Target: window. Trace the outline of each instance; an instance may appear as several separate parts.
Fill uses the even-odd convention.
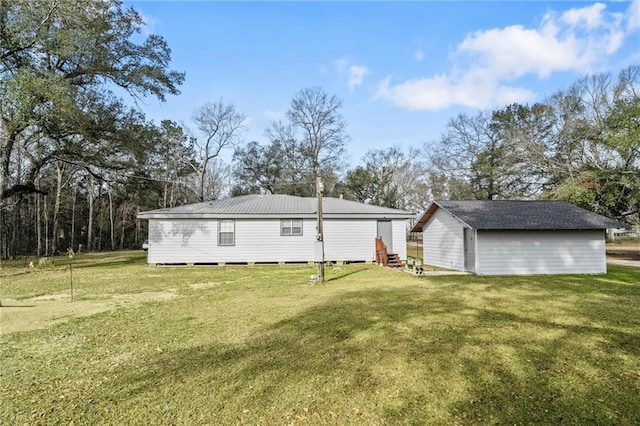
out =
[[[218,220],[218,246],[231,246],[235,245],[235,220]]]
[[[302,219],[281,219],[281,236],[302,236]]]

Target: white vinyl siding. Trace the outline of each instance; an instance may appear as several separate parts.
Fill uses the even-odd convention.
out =
[[[478,231],[477,233],[477,273],[485,275],[552,274],[591,273],[606,273],[606,260],[604,230],[570,231]]]
[[[241,262],[302,262],[313,258],[313,240],[315,240],[315,221],[303,220],[304,236],[299,238],[290,238],[280,236],[280,220],[235,220],[235,246],[217,246],[217,220],[195,219],[150,219],[149,239],[154,247],[149,249],[148,263],[218,263]]]
[[[153,264],[263,262],[306,262],[314,260],[314,243],[316,239],[316,219],[301,219],[302,235],[294,238],[281,235],[281,219],[235,219],[234,224],[234,246],[218,246],[218,219],[149,219],[149,241],[148,262]],[[375,255],[376,219],[327,219],[324,223],[325,257],[326,261],[374,261]],[[401,258],[406,258],[405,220],[394,220],[393,236],[394,244]]]
[[[448,213],[441,209],[437,209],[425,224],[423,228],[423,255],[425,264],[455,270],[464,270],[464,253],[463,224]]]
[[[375,240],[377,233],[377,220],[361,220],[335,219],[335,220],[324,220],[324,248],[326,261],[375,261]]]
[[[392,227],[393,251],[398,254],[399,258],[405,262],[407,258],[407,243],[406,239],[407,235],[407,224],[405,220],[392,220]]]

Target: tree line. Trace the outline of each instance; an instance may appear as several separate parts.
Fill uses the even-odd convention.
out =
[[[136,220],[140,211],[245,194],[272,193],[313,196],[316,176],[322,176],[327,195],[418,212],[434,199],[562,199],[630,224],[640,224],[640,66],[627,67],[616,77],[606,74],[585,77],[542,102],[531,105],[516,105],[452,117],[440,139],[403,150],[395,145],[369,150],[355,167],[346,162],[349,137],[340,99],[318,87],[303,88],[294,95],[283,120],[271,123],[262,141],[244,142],[246,117],[238,107],[221,99],[197,107],[189,124],[168,119],[156,124],[126,102],[152,96],[162,101],[168,95],[178,95],[186,74],[170,69],[170,49],[161,36],[141,36],[143,18],[132,8],[125,9],[119,0],[62,2],[57,0],[17,0],[0,4],[0,259],[23,255],[47,255],[72,250],[109,250],[138,247],[146,237],[146,224]],[[223,152],[233,153],[231,162],[223,161]]]

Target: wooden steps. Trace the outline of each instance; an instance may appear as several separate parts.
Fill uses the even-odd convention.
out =
[[[396,253],[388,253],[387,256],[387,264],[384,266],[390,266],[388,267],[396,268],[400,267],[401,268],[405,266],[404,264],[399,257],[400,256]]]
[[[383,241],[381,237],[377,237],[375,246],[376,250],[376,262],[385,266],[396,268],[401,268],[405,266],[397,253],[388,253],[387,248]]]

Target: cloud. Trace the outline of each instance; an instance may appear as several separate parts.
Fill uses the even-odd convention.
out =
[[[561,19],[562,21],[572,27],[581,26],[585,26],[586,28],[593,29],[599,28],[603,23],[603,13],[606,8],[606,5],[602,3],[595,3],[594,5],[587,7],[576,9],[571,9],[562,14]]]
[[[369,69],[366,66],[355,64],[353,60],[343,57],[333,61],[333,64],[335,71],[339,76],[347,78],[347,84],[350,91],[352,91],[363,83],[364,77],[370,73]]]
[[[424,52],[421,50],[417,50],[414,54],[414,59],[418,62],[422,62],[424,58]]]
[[[350,60],[346,58],[340,58],[333,61],[334,67],[339,75],[343,75],[345,71],[350,63]]]
[[[630,33],[640,29],[640,0],[634,0],[631,4],[628,10],[628,20],[627,31]]]
[[[570,9],[561,14],[550,12],[546,14],[537,28],[528,28],[518,25],[480,31],[468,34],[452,53],[453,68],[450,72],[438,75],[409,79],[393,84],[391,75],[379,84],[376,97],[389,100],[400,107],[412,110],[439,110],[454,105],[483,108],[517,102],[527,102],[535,99],[537,93],[513,83],[530,74],[544,79],[555,72],[570,71],[582,72],[595,68],[621,48],[626,37],[640,25],[630,23],[640,15],[640,0],[635,0],[625,14],[606,12],[606,4],[598,3],[586,7]]]
[[[366,66],[351,65],[348,72],[349,78],[348,84],[349,90],[353,91],[357,86],[361,85],[365,76],[370,73],[369,72]]]
[[[485,108],[489,104],[525,103],[535,99],[536,93],[524,88],[488,84],[488,80],[472,75],[468,75],[461,79],[452,78],[444,73],[430,78],[412,79],[391,87],[391,77],[388,77],[379,84],[376,97],[390,99],[397,105],[410,110],[440,110],[455,104],[476,108]]]

